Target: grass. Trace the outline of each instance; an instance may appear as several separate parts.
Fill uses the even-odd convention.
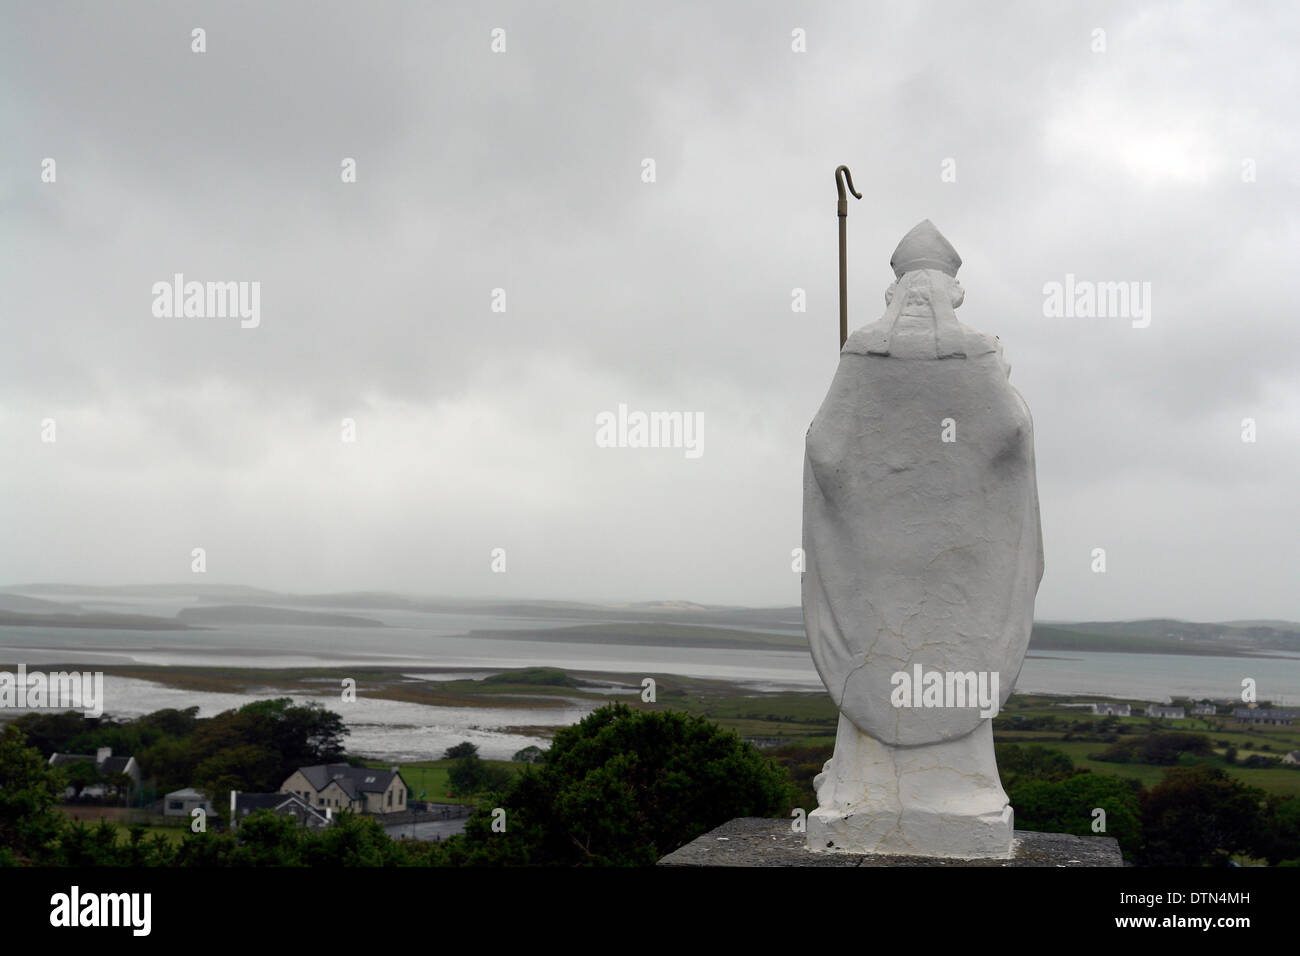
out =
[[[138,812],[127,808],[89,805],[66,805],[59,808],[62,813],[71,820],[78,821],[92,828],[105,821],[118,830],[117,840],[120,845],[130,840],[131,816]],[[143,828],[146,840],[158,834],[173,843],[180,843],[190,831],[187,818],[176,825],[144,824]]]
[[[190,832],[188,827],[143,826],[146,840],[155,836],[162,836],[171,843],[180,844]],[[130,837],[129,827],[119,824],[119,843],[129,842]]]
[[[410,799],[417,800],[422,789],[426,794],[423,799],[440,803],[473,804],[473,798],[451,796],[447,773],[456,761],[447,759],[404,763],[399,765],[400,773],[410,789]],[[510,761],[484,760],[485,764],[504,768],[516,772],[527,764]],[[367,760],[365,766],[386,770],[392,766],[391,762]]]
[[[1160,731],[1202,734],[1209,738],[1215,754],[1203,761],[1226,771],[1232,777],[1270,793],[1286,796],[1300,795],[1300,772],[1283,767],[1247,768],[1223,759],[1227,747],[1236,747],[1239,761],[1253,754],[1274,758],[1300,748],[1300,727],[1255,727],[1234,723],[1226,716],[1153,721],[1145,716],[1106,718],[1061,705],[1086,702],[1105,698],[1056,698],[1039,695],[1013,696],[995,728],[996,742],[1037,744],[1066,753],[1080,770],[1138,779],[1146,788],[1159,783],[1170,768],[1162,765],[1105,762],[1091,759],[1089,755],[1099,753],[1111,744],[1098,739],[1103,733],[1101,722],[1109,720],[1115,734],[1129,739]],[[1067,729],[1019,730],[1013,715],[1023,715],[1027,720],[1051,716],[1068,723]],[[1067,732],[1072,736],[1095,738],[1063,740]],[[1135,710],[1144,704],[1134,701],[1119,701],[1133,704]]]

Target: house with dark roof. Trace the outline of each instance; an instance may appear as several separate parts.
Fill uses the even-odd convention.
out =
[[[1283,708],[1270,708],[1247,707],[1234,709],[1233,719],[1243,723],[1258,725],[1290,726],[1300,713],[1295,710]]]
[[[282,784],[281,793],[295,794],[316,810],[330,808],[336,812],[346,808],[358,813],[383,814],[407,811],[408,788],[396,765],[389,770],[380,770],[341,764],[331,764],[299,768]]]
[[[65,767],[78,762],[92,762],[101,775],[110,781],[122,774],[131,781],[128,790],[132,792],[138,787],[141,781],[141,772],[133,756],[114,757],[110,747],[100,747],[94,755],[53,753],[49,759],[48,764],[53,767]],[[96,784],[83,789],[82,794],[86,796],[103,796],[110,787]],[[75,788],[69,787],[68,792],[75,792]]]
[[[329,815],[310,806],[303,797],[296,793],[242,793],[232,791],[232,827],[237,828],[244,818],[259,810],[268,810],[277,815],[292,817],[305,826],[311,829],[321,829],[330,825]]]

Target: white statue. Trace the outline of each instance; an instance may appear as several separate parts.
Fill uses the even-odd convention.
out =
[[[967,858],[1010,858],[1013,848],[1013,815],[995,765],[991,719],[1013,690],[1030,637],[1035,595],[1043,570],[1031,416],[1022,398],[1010,383],[999,340],[959,323],[953,311],[965,298],[956,276],[961,257],[927,219],[904,236],[891,261],[896,277],[883,318],[848,337],[829,391],[807,434],[804,485],[804,619],[815,664],[840,713],[835,752],[815,781],[819,806],[808,819],[808,846],[814,850]]]

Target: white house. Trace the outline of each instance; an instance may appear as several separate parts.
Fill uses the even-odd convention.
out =
[[[141,772],[133,756],[113,757],[111,747],[100,747],[94,755],[53,753],[49,759],[48,764],[53,767],[66,767],[77,762],[92,762],[101,775],[109,779],[122,775],[132,781],[128,789],[133,792],[139,785],[141,780]],[[95,784],[84,788],[81,792],[86,796],[103,796],[111,786]],[[70,796],[75,792],[75,788],[69,787],[66,793]]]
[[[1177,719],[1185,719],[1185,709],[1179,706],[1149,705],[1146,710],[1146,716],[1150,718]]]
[[[163,809],[164,816],[188,817],[194,809],[201,808],[210,816],[213,812],[213,808],[206,795],[192,788],[185,788],[165,794]]]
[[[1092,703],[1092,713],[1095,715],[1125,717],[1131,716],[1131,705],[1126,703],[1124,704],[1110,703]]]

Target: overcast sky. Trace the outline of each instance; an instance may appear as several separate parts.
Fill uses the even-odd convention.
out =
[[[998,336],[1034,418],[1046,569],[1036,604],[1039,619],[1300,618],[1300,356],[1296,296],[1300,21],[1294,3],[1208,4],[993,4],[611,3],[4,3],[0,40],[0,536],[0,585],[41,580],[105,584],[192,580],[191,550],[206,549],[206,581],[293,590],[385,589],[463,596],[797,605],[803,438],[837,363],[835,165],[848,163],[862,196],[848,216],[851,328],[880,318],[893,246],[919,219],[932,218],[963,256],[961,321]],[[703,451],[597,447],[595,416],[619,407],[700,414]],[[188,280],[260,282],[260,320],[155,316],[153,284]],[[1150,282],[1150,325],[1123,317],[1045,317],[1045,282]],[[492,549],[505,548],[506,573],[492,572]],[[192,52],[192,29],[206,30],[206,53]],[[341,181],[344,158],[356,160],[356,183]],[[793,289],[806,289],[807,312],[792,310]],[[506,312],[493,312],[493,289],[506,289]],[[1091,570],[1097,547],[1106,549],[1106,573]]]

